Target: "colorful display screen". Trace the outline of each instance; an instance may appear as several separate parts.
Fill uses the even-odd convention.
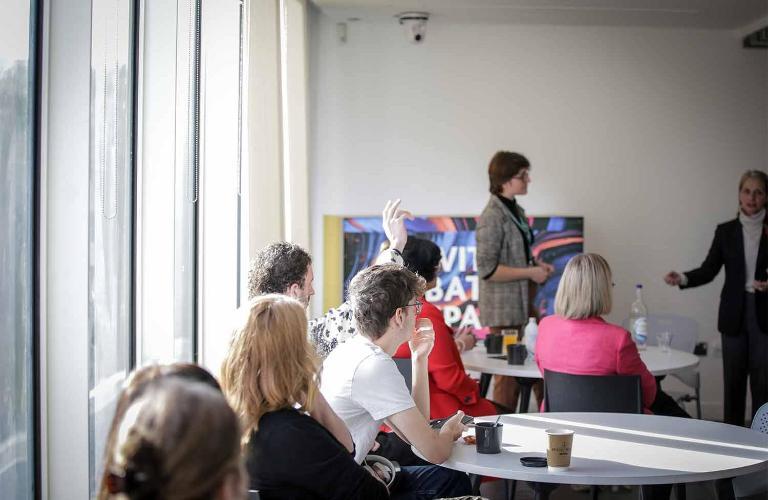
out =
[[[431,240],[441,248],[443,257],[436,287],[426,293],[426,299],[442,310],[447,323],[452,326],[466,326],[481,328],[480,313],[478,306],[478,280],[475,256],[476,249],[475,236],[477,217],[456,217],[439,216],[419,218],[406,222],[409,235]],[[534,305],[542,317],[553,313],[554,298],[562,271],[570,258],[583,251],[584,237],[583,233],[584,221],[583,217],[529,217],[528,221],[534,233],[534,243],[532,249],[534,257],[554,265],[556,273],[536,291]],[[343,218],[343,252],[344,294],[351,278],[374,261],[386,237],[382,229],[380,217]]]

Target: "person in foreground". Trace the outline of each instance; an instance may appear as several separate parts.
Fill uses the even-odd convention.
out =
[[[103,469],[98,496],[100,500],[110,499],[110,494],[107,488],[109,473],[115,464],[115,453],[118,430],[129,407],[155,385],[165,380],[177,380],[205,384],[217,391],[221,391],[219,384],[210,372],[195,364],[182,362],[169,364],[152,364],[133,371],[126,379],[119,397],[106,439],[105,451],[103,459]]]
[[[610,267],[604,258],[596,254],[587,253],[575,256],[566,265],[557,290],[555,300],[555,315],[545,317],[540,323],[535,352],[535,360],[542,373],[545,369],[570,374],[601,375],[640,375],[643,405],[646,412],[670,416],[688,417],[689,415],[676,404],[672,398],[662,391],[642,360],[629,332],[620,326],[607,323],[602,316],[610,313],[612,306],[612,277]]]
[[[768,176],[762,171],[753,170],[743,173],[739,183],[739,210],[737,218],[721,224],[716,229],[714,238],[706,258],[700,267],[682,274],[674,271],[669,272],[664,278],[666,284],[683,289],[697,287],[709,283],[718,275],[721,268],[725,267],[725,279],[721,294],[718,318],[718,329],[721,334],[724,388],[724,422],[740,426],[745,425],[746,395],[747,379],[749,378],[752,405],[751,416],[768,400],[768,218],[766,211],[768,200]]]
[[[105,451],[111,456],[111,466],[105,473],[105,498],[138,500],[143,499],[188,499],[245,500],[247,477],[242,464],[239,442],[240,433],[237,418],[220,392],[207,384],[177,378],[167,377],[148,386],[141,396],[128,406],[118,428],[113,446]]]
[[[242,439],[251,488],[258,490],[262,499],[379,499],[390,498],[386,486],[353,460],[354,445],[345,424],[333,412],[316,386],[317,360],[314,348],[307,338],[307,322],[303,304],[286,296],[269,294],[256,297],[243,310],[221,370],[221,381],[224,392],[239,418],[243,428]]]
[[[460,411],[446,422],[439,431],[429,427],[430,409],[427,360],[434,344],[434,332],[429,320],[416,321],[419,299],[426,289],[424,280],[399,264],[385,264],[370,267],[357,274],[350,283],[349,294],[358,334],[337,347],[324,362],[321,389],[330,405],[349,427],[356,445],[355,460],[360,464],[373,445],[380,425],[384,422],[409,443],[429,462],[440,463],[449,459],[455,442],[466,428],[460,422],[464,414]],[[466,474],[433,465],[403,467],[397,493],[403,498],[430,498],[468,495],[471,488]],[[412,365],[412,394],[391,357],[404,342],[410,343]]]
[[[419,298],[421,306],[417,308],[417,320],[424,319],[431,321],[435,334],[434,347],[428,357],[428,371],[430,410],[430,418],[442,418],[450,416],[461,410],[466,414],[477,417],[497,414],[497,409],[492,402],[480,396],[478,383],[466,373],[460,354],[460,348],[471,349],[474,345],[475,340],[471,333],[463,332],[455,339],[453,330],[446,324],[442,312],[434,305],[426,301],[425,295]],[[437,286],[437,274],[441,260],[441,250],[436,244],[428,240],[410,237],[403,250],[403,257],[406,267],[424,278],[428,290]],[[402,344],[395,353],[395,358],[411,358],[411,352],[408,344]]]

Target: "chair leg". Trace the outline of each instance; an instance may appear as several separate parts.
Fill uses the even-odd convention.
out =
[[[476,496],[480,496],[480,488],[481,480],[482,476],[478,474],[469,474],[470,481],[472,492],[472,494]]]
[[[599,487],[595,485],[592,485],[591,488],[591,499],[594,500],[598,500],[599,494]]]
[[[686,487],[685,483],[679,483],[681,484],[676,484],[674,487],[676,500],[686,500]]]
[[[701,400],[700,389],[696,388],[695,392],[696,398],[696,406],[697,418],[700,420],[702,417],[701,404]]]

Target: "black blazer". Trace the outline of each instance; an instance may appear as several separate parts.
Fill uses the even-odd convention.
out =
[[[742,226],[738,218],[719,225],[716,230],[713,242],[706,258],[699,268],[686,272],[687,284],[684,288],[696,287],[710,282],[717,276],[721,267],[725,265],[725,282],[721,292],[718,320],[718,329],[722,334],[732,336],[738,335],[741,331],[744,300],[749,294],[744,293],[746,267]],[[764,281],[768,278],[766,268],[768,264],[768,239],[764,229],[760,242],[754,279]],[[763,334],[768,334],[768,293],[757,291],[754,295],[756,306],[756,313],[759,326]]]

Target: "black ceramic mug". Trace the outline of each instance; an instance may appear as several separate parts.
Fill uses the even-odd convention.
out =
[[[524,364],[527,357],[527,347],[523,344],[514,344],[507,346],[507,358],[508,364],[513,365],[520,365]]]
[[[501,446],[503,430],[503,424],[491,422],[477,422],[475,425],[475,431],[477,452],[483,454],[498,454],[501,450]]]
[[[497,333],[489,333],[484,340],[484,346],[485,344],[487,354],[501,354],[502,350],[503,336]]]

